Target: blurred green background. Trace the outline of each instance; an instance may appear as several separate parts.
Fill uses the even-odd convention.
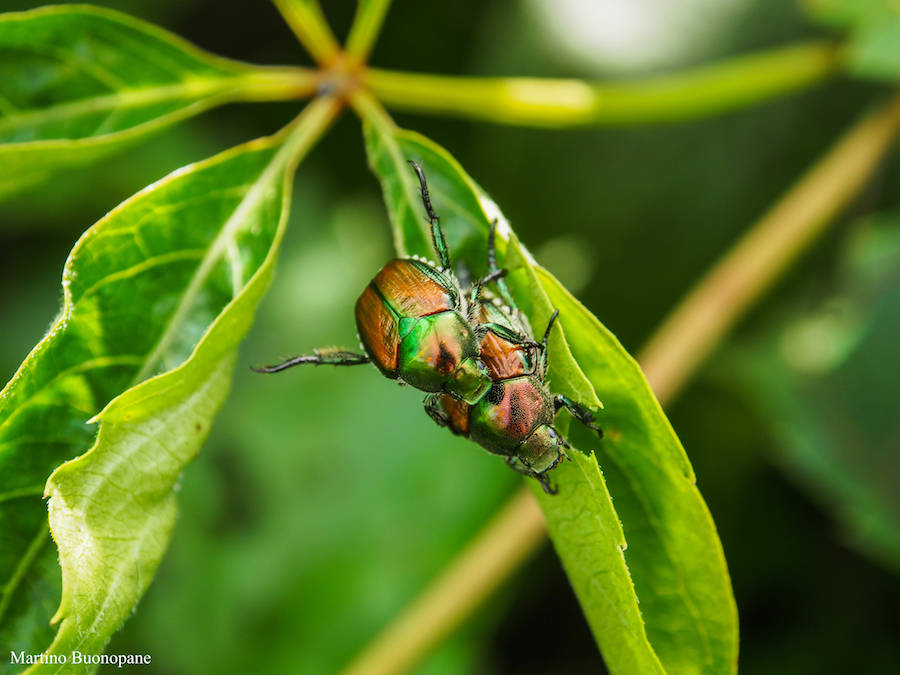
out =
[[[342,665],[431,579],[519,485],[519,478],[486,453],[436,427],[422,412],[419,393],[390,384],[372,368],[296,370],[274,378],[253,375],[247,367],[323,345],[355,346],[352,306],[359,291],[391,253],[387,218],[376,181],[366,168],[358,121],[348,113],[298,172],[292,219],[275,281],[243,350],[233,390],[204,451],[185,474],[180,488],[181,516],[170,550],[137,613],[114,639],[109,651],[153,654],[152,673],[332,672]],[[900,673],[900,203],[900,162],[895,153],[853,207],[739,328],[668,411],[693,463],[723,541],[741,616],[741,666],[744,673]],[[444,145],[499,203],[523,240],[633,352],[690,285],[864,109],[884,95],[885,88],[839,79],[813,90],[745,111],[689,124],[628,129],[538,131],[399,115],[397,120]],[[648,0],[614,3],[600,21],[579,21],[578,1],[417,3],[396,1],[371,61],[378,66],[457,74],[569,76],[612,79],[662,71],[822,35],[796,3],[779,0]],[[273,132],[298,109],[295,103],[228,107],[186,123],[116,157],[0,204],[0,376],[7,379],[53,320],[61,299],[60,275],[67,252],[84,229],[123,199],[167,172],[244,140]],[[420,668],[421,673],[602,673],[602,663],[554,554],[547,546]],[[270,4],[205,0],[125,0],[101,3],[158,23],[217,53],[260,63],[309,62]],[[352,18],[354,2],[326,2],[328,17],[341,35]],[[2,1],[2,11],[31,8],[36,3]]]

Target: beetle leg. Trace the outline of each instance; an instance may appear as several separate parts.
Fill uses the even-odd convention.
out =
[[[562,408],[565,408],[584,425],[597,432],[599,437],[603,438],[603,432],[601,428],[596,425],[594,416],[590,410],[567,397],[562,395],[555,395],[553,399],[554,403],[554,415]]]
[[[552,495],[556,495],[558,492],[558,490],[552,487],[547,476],[543,474],[533,474],[534,478],[539,482],[545,493]]]
[[[478,302],[481,291],[486,285],[501,278],[506,276],[509,270],[503,269],[492,270],[486,277],[476,282],[473,286],[470,298],[471,305],[474,305]]]
[[[559,310],[555,309],[548,322],[542,341],[545,351],[546,351],[547,346],[551,330],[559,314]]]
[[[448,427],[450,424],[450,420],[447,414],[439,407],[436,404],[439,398],[437,394],[427,394],[422,401],[426,412],[440,427]]]
[[[451,271],[451,262],[448,249],[440,223],[439,219],[432,206],[426,180],[421,166],[413,160],[407,160],[415,172],[419,180],[421,188],[420,193],[431,226],[431,230],[434,248],[440,260],[441,266],[446,271]]]
[[[255,372],[264,373],[276,373],[294,366],[303,364],[344,366],[359,365],[371,362],[369,357],[364,354],[334,349],[327,350],[314,350],[314,354],[297,356],[286,360],[278,364],[260,367],[251,367]]]
[[[553,495],[557,494],[557,490],[550,485],[549,478],[543,473],[538,473],[529,468],[527,464],[521,460],[515,457],[506,457],[505,460],[508,466],[519,473],[537,480],[547,494]]]
[[[495,245],[496,235],[496,229],[498,221],[496,218],[491,223],[488,241],[488,270],[489,276],[499,271],[496,260],[496,249]],[[514,313],[518,313],[518,308],[512,295],[503,277],[496,279],[498,289],[504,302]]]
[[[565,437],[557,430],[551,426],[550,428],[556,436],[557,440],[558,440],[561,447],[565,450],[571,449],[571,445],[570,445]],[[560,453],[561,457],[565,457],[568,458],[565,452]],[[554,464],[551,468],[555,467],[557,465]]]

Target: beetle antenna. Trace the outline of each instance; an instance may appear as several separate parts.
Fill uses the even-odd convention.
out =
[[[542,340],[542,344],[546,350],[548,342],[551,329],[559,314],[559,310],[555,309],[549,321]]]
[[[431,231],[434,248],[440,259],[441,263],[441,267],[449,271],[451,267],[451,263],[448,250],[440,224],[439,218],[435,212],[432,205],[424,173],[420,165],[415,160],[407,160],[416,173],[420,183],[421,188],[420,193],[431,227]]]

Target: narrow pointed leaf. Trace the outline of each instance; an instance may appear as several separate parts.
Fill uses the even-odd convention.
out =
[[[516,239],[495,205],[446,151],[418,134],[398,129],[377,108],[362,102],[358,106],[365,118],[364,133],[371,166],[380,179],[399,252],[433,255],[415,181],[406,164],[407,158],[421,161],[455,261],[462,261],[477,274],[485,270],[486,235],[491,221],[497,217],[502,240],[499,245],[516,299],[535,327],[545,326],[553,307],[560,309],[560,327],[550,336],[550,390],[570,395],[595,410],[608,435],[602,442],[571,424],[571,439],[588,454],[573,450],[573,458],[551,474],[560,494],[551,497],[534,490],[547,518],[552,539],[612,673],[724,673],[736,670],[737,624],[735,608],[721,546],[710,515],[696,487],[688,459],[636,364],[610,333],[533,260]]]
[[[572,354],[605,404],[601,419],[607,437],[594,449],[623,522],[629,547],[626,553],[651,642],[669,673],[721,673],[737,671],[737,616],[725,560],[713,520],[696,486],[693,470],[678,440],[637,365],[618,342],[586,308],[570,295],[547,271],[537,267],[536,274],[552,305],[558,308]]]
[[[335,104],[317,101],[285,132],[234,148],[211,159],[180,169],[122,204],[85,233],[69,257],[63,274],[64,306],[59,318],[0,395],[0,494],[24,493],[22,498],[0,502],[2,529],[24,517],[33,528],[16,537],[0,538],[6,613],[0,616],[0,635],[24,638],[24,626],[35,622],[23,615],[32,586],[33,545],[47,530],[47,508],[33,488],[46,482],[52,532],[62,569],[62,599],[54,620],[61,621],[51,652],[99,653],[144,592],[167,545],[175,514],[173,488],[181,471],[199,449],[226,394],[237,345],[250,326],[256,306],[269,281],[286,217],[293,167],[335,114]],[[11,650],[27,649],[30,645],[10,641]]]
[[[0,196],[42,180],[53,172],[93,160],[165,126],[229,101],[289,97],[313,90],[312,77],[301,70],[255,68],[208,54],[174,35],[146,23],[114,11],[86,6],[58,6],[0,15]]]

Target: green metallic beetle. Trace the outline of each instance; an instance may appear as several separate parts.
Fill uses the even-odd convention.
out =
[[[360,342],[365,354],[339,350],[317,350],[314,354],[295,357],[276,365],[255,369],[259,372],[273,373],[301,364],[357,365],[372,362],[387,378],[396,379],[426,392],[444,393],[468,403],[476,403],[488,392],[492,384],[488,371],[479,358],[479,339],[486,333],[493,331],[506,335],[506,328],[483,323],[474,328],[469,316],[479,305],[478,299],[483,287],[504,273],[498,271],[473,285],[467,298],[452,272],[449,254],[437,215],[433,211],[424,175],[418,163],[410,162],[421,183],[423,203],[429,218],[434,247],[441,262],[440,267],[417,257],[390,260],[357,299],[355,314]]]
[[[541,343],[533,341],[526,318],[519,313],[503,278],[507,271],[497,268],[494,243],[496,223],[491,226],[488,250],[488,276],[473,284],[467,295],[452,272],[449,254],[438,218],[433,209],[422,167],[410,160],[420,182],[422,199],[430,224],[434,248],[441,262],[441,267],[417,257],[390,260],[361,294],[354,309],[363,354],[341,350],[316,350],[314,354],[294,357],[279,364],[253,370],[272,374],[300,364],[358,365],[371,362],[388,378],[397,379],[428,393],[424,408],[437,423],[474,440],[492,453],[504,455],[511,468],[537,479],[547,492],[552,492],[545,474],[559,463],[568,444],[552,426],[554,415],[563,406],[588,426],[600,432],[588,410],[563,396],[552,397],[544,382],[547,367],[546,348],[551,328],[558,313],[553,314]],[[485,287],[493,281],[504,301],[481,302]]]

